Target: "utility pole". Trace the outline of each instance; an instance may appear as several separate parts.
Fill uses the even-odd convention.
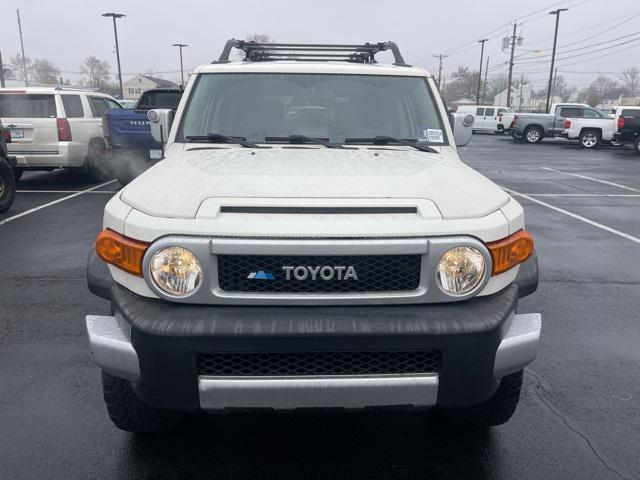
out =
[[[434,58],[438,58],[439,60],[439,64],[438,83],[438,88],[440,89],[441,84],[441,80],[443,63],[443,59],[448,58],[448,55],[438,54],[440,55],[433,55]]]
[[[521,73],[520,92],[519,111],[523,110],[522,109],[523,95],[523,91],[524,75],[525,74]]]
[[[478,41],[478,43],[481,43],[481,50],[480,63],[478,81],[476,100],[476,104],[479,105],[480,103],[480,95],[482,79],[483,56],[485,44],[488,40],[489,39],[483,39]]]
[[[546,104],[546,112],[550,111],[549,110],[552,85],[555,60],[558,33],[560,13],[569,10],[566,8],[559,8],[559,9],[549,12],[550,15],[555,15],[556,17],[554,38],[549,79],[548,90]]]
[[[27,70],[26,61],[24,50],[23,37],[21,26],[21,21],[20,16],[19,9],[17,9],[17,21],[18,23],[20,40],[22,57],[23,63],[23,72],[25,79],[25,86],[27,87],[29,86]]]
[[[183,63],[183,59],[182,48],[190,46],[186,44],[176,43],[171,45],[178,48],[179,46],[180,57],[180,61],[181,81],[181,87],[184,87],[184,82]]]
[[[124,97],[123,92],[123,87],[121,69],[118,40],[116,20],[125,17],[126,15],[118,13],[114,13],[110,12],[111,13],[105,13],[101,15],[104,17],[110,17],[113,19],[113,23],[115,40],[116,54],[117,57],[118,75],[120,91],[120,96],[121,100]]]
[[[514,22],[513,30],[513,34],[510,40],[511,51],[510,55],[509,70],[508,76],[507,99],[507,107],[511,107],[511,98],[512,78],[514,61],[514,57],[515,47],[517,43],[517,24],[518,23]]]
[[[482,100],[484,101],[486,95],[487,79],[489,67],[489,61],[490,57],[488,56],[487,58],[485,70],[485,75],[482,92]]]
[[[0,88],[5,88],[6,84],[5,86],[4,68],[2,58],[2,54],[0,50]]]

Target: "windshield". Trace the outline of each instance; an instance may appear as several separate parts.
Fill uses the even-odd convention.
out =
[[[414,140],[435,145],[446,145],[446,138],[440,116],[425,79],[420,77],[363,75],[244,73],[231,74],[201,74],[197,82],[185,112],[177,141],[184,141],[184,137],[199,136],[213,133],[234,137],[241,137],[252,142],[265,142],[266,137],[286,137],[300,135],[341,143],[350,140],[383,136]]]

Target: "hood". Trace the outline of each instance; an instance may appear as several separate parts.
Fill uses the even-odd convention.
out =
[[[122,190],[120,199],[135,209],[152,216],[170,218],[195,218],[201,205],[208,199],[216,199],[224,206],[224,199],[243,199],[245,205],[253,199],[260,205],[260,199],[278,199],[279,204],[293,206],[305,199],[315,200],[315,205],[325,199],[333,205],[341,198],[352,202],[357,198],[365,206],[369,200],[379,205],[382,199],[428,200],[436,206],[443,219],[475,218],[485,216],[508,203],[508,195],[496,185],[457,159],[443,153],[433,154],[402,148],[327,149],[323,147],[287,146],[268,149],[251,149],[209,145],[178,152],[174,149],[172,157],[159,163],[145,172]]]

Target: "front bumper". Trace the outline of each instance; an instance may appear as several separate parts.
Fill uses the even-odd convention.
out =
[[[113,283],[103,263],[93,257],[89,261],[88,280],[91,291],[112,301],[113,316],[87,316],[86,322],[93,359],[104,370],[116,376],[130,380],[137,395],[145,402],[156,407],[185,411],[242,408],[294,409],[303,408],[430,407],[434,406],[461,407],[481,403],[493,395],[501,377],[521,369],[535,358],[540,336],[541,319],[539,314],[516,314],[520,287],[514,284],[494,295],[453,304],[421,305],[310,307],[302,306],[225,306],[181,305],[140,297]],[[342,352],[347,351],[368,352],[393,351],[436,351],[441,354],[438,371],[420,374],[279,376],[223,376],[199,375],[197,355],[221,352],[240,353]],[[537,260],[523,269],[522,293],[533,293],[537,284]]]

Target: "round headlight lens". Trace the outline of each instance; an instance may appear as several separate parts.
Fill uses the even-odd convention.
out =
[[[158,287],[169,295],[178,296],[186,296],[191,294],[197,289],[201,282],[202,278],[202,269],[199,261],[195,255],[189,250],[185,248],[176,246],[169,246],[161,249],[154,253],[150,261],[150,271],[154,282]]]
[[[444,253],[440,260],[437,270],[437,276],[441,289],[446,293],[453,296],[461,296],[470,292],[478,286],[484,278],[486,267],[485,258],[479,250],[473,247],[467,246],[462,246],[453,248]]]

